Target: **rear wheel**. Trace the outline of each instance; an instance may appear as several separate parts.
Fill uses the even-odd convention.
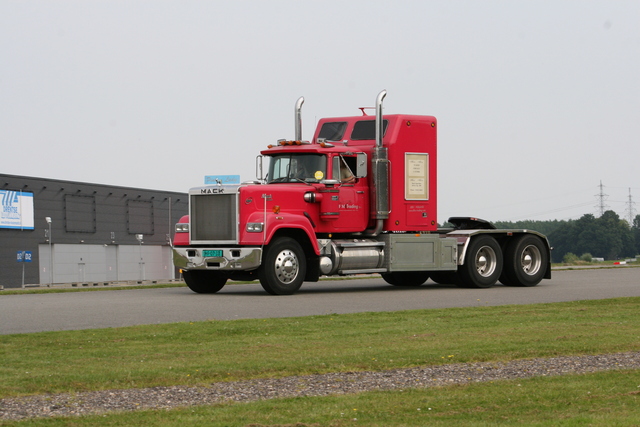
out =
[[[429,276],[429,272],[392,272],[390,273],[381,273],[382,278],[389,284],[395,286],[410,286],[415,287],[420,286],[428,280]]]
[[[548,262],[548,252],[544,243],[539,237],[531,235],[525,235],[508,244],[505,254],[505,259],[504,272],[500,279],[503,284],[509,286],[518,286],[527,287],[536,286],[542,279],[545,273]]]
[[[467,250],[464,263],[459,270],[459,274],[462,284],[467,287],[480,288],[487,288],[492,286],[496,283],[502,272],[503,264],[502,252],[500,246],[493,237],[486,235],[480,235],[472,238]]]
[[[227,281],[227,276],[222,273],[216,271],[198,270],[184,270],[183,275],[184,281],[191,290],[197,293],[215,293],[223,288]]]
[[[267,247],[266,252],[263,258],[263,263],[260,270],[259,277],[262,287],[269,293],[273,295],[289,295],[295,293],[301,286],[304,280],[306,272],[306,260],[304,252],[298,242],[291,238],[283,237],[275,240]]]

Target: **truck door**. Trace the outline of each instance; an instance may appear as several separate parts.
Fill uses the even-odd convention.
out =
[[[357,158],[355,154],[353,155],[337,155],[333,157],[333,179],[339,181],[338,192],[339,199],[338,204],[339,217],[334,221],[333,225],[338,231],[349,232],[363,231],[368,226],[368,193],[365,179],[361,179],[356,177],[357,163]]]

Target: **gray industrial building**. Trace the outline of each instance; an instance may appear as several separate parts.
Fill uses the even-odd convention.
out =
[[[23,284],[102,283],[129,281],[158,281],[174,279],[177,273],[173,265],[170,244],[175,223],[188,212],[188,198],[186,193],[181,193],[0,174],[0,286],[7,288],[20,288]]]

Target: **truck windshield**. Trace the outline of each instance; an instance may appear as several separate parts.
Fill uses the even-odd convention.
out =
[[[326,175],[326,158],[324,155],[312,154],[284,154],[272,156],[269,166],[268,183],[287,182],[306,182],[304,183],[318,182],[324,179]]]

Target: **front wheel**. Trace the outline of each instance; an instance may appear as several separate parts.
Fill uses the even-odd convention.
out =
[[[541,239],[536,236],[528,235],[524,235],[513,242],[509,244],[505,252],[505,261],[504,272],[500,280],[504,285],[528,287],[535,286],[541,281],[546,271],[546,268],[549,261],[547,248]]]
[[[268,246],[264,255],[262,264],[259,275],[259,279],[263,288],[269,293],[273,295],[290,295],[296,292],[301,286],[304,280],[306,272],[306,260],[304,252],[298,242],[292,238],[284,237],[275,240]]]
[[[222,273],[216,271],[198,270],[185,270],[183,273],[183,278],[188,287],[194,292],[199,293],[215,293],[223,288],[227,281],[227,276]]]
[[[420,286],[428,280],[429,276],[429,272],[391,272],[389,273],[381,273],[382,278],[389,284],[395,286],[408,286],[415,287]]]
[[[460,268],[459,272],[459,276],[463,285],[467,287],[480,288],[487,288],[492,286],[496,283],[502,272],[503,264],[502,252],[499,244],[493,237],[486,235],[480,235],[472,238],[467,250],[464,263]]]

